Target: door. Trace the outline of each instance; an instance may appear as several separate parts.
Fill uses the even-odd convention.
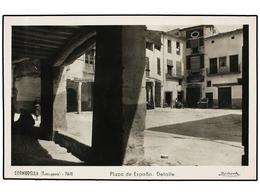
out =
[[[165,92],[165,102],[169,108],[170,107],[172,106],[172,92]]]
[[[77,94],[76,90],[72,88],[68,88],[67,91],[67,112],[76,112],[77,110]]]
[[[179,91],[178,94],[178,101],[183,102],[183,96],[184,92],[183,91]]]
[[[200,87],[195,87],[193,88],[187,88],[186,95],[187,106],[193,108],[197,107],[197,102],[199,101],[201,96],[200,95]]]
[[[219,108],[228,108],[232,107],[231,96],[231,87],[226,87],[222,88],[218,88],[218,98]]]
[[[210,93],[206,93],[206,97],[208,100],[208,107],[211,108],[213,107],[213,94],[211,91]]]
[[[157,107],[161,107],[161,83],[159,82],[155,82],[155,106]]]

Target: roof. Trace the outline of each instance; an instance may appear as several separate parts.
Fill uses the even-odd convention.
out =
[[[12,64],[19,63],[25,60],[31,59],[32,60],[38,59],[39,60],[44,60],[46,63],[49,62],[56,66],[63,64],[67,61],[73,61],[76,56],[79,53],[89,45],[95,41],[95,31],[94,27],[78,26],[12,26]]]
[[[198,26],[193,26],[180,29],[178,30],[183,31],[185,31],[196,28],[204,27],[208,28],[212,27],[213,29],[214,25],[196,25]]]
[[[243,28],[238,28],[240,29],[237,29],[230,31],[225,32],[216,34],[208,37],[204,39],[206,40],[219,37],[228,36],[234,34],[243,33]]]

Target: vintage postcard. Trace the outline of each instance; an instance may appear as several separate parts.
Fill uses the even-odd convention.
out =
[[[257,180],[257,83],[257,16],[151,16],[141,15],[133,16],[105,15],[89,16],[85,15],[21,16],[5,15],[3,19],[3,71],[4,93],[4,158],[4,179],[20,179],[143,180]]]

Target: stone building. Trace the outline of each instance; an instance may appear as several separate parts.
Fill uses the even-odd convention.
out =
[[[183,77],[184,69],[183,70],[184,62],[184,48],[185,40],[181,37],[174,34],[167,33],[160,31],[156,31],[148,30],[146,36],[146,89],[147,105],[148,109],[156,107],[170,107],[174,106],[174,102],[177,97],[182,101],[182,94],[183,94],[181,85]]]
[[[95,48],[93,48],[87,53],[83,55],[77,59],[71,64],[66,67],[66,75],[67,79],[66,83],[67,93],[67,112],[76,112],[76,110],[79,114],[81,111],[93,110],[93,85],[94,81],[95,61]]]
[[[204,92],[201,96],[208,98],[211,107],[228,108],[242,108],[242,57],[243,35],[243,28],[227,32],[221,33],[205,38],[205,58],[206,78],[202,87],[205,88]]]
[[[205,53],[204,38],[212,35],[218,32],[213,25],[199,25],[201,26],[196,26],[170,31],[170,33],[175,33],[175,34],[179,32],[181,36],[185,37],[186,46],[185,53],[186,59],[184,69],[184,79],[182,83],[184,101],[187,107],[197,107],[197,102],[201,99],[204,92],[203,83],[204,85],[206,73],[204,63]]]
[[[176,29],[166,32],[148,30],[146,38],[146,84],[148,108],[161,107],[173,107],[176,98],[185,103],[185,107],[197,107],[197,102],[203,98],[207,98],[209,102],[209,107],[226,108],[241,108],[242,100],[242,58],[243,30],[239,29],[232,31],[220,33],[214,25],[201,25],[180,29]]]
[[[87,53],[83,55],[77,59],[71,64],[66,66],[64,75],[66,79],[65,85],[66,85],[67,112],[78,112],[85,111],[93,109],[93,85],[94,81],[95,59],[95,47]],[[26,60],[18,65],[13,64],[14,70],[14,81],[13,86],[17,89],[16,106],[16,112],[19,112],[20,109],[25,109],[32,113],[34,112],[33,104],[36,99],[40,99],[41,89],[41,72],[39,62],[38,60]]]

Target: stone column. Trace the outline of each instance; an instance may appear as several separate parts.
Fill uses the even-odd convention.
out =
[[[80,81],[78,82],[77,95],[77,103],[78,101],[77,113],[80,114],[82,109],[81,102],[81,96],[82,82]]]
[[[143,132],[145,128],[145,117],[146,113],[145,94],[145,81],[144,77],[145,61],[145,26],[107,26],[107,27],[97,27],[96,58],[96,67],[95,72],[94,95],[93,122],[92,152],[92,156],[90,164],[97,165],[108,165],[137,164],[143,160],[144,153],[143,148]]]
[[[53,130],[56,131],[66,131],[67,129],[67,124],[66,115],[67,109],[67,101],[66,82],[67,84],[66,77],[66,71],[65,67],[61,66],[54,69],[53,70],[54,74],[53,89]]]
[[[41,125],[40,125],[44,132],[44,136],[48,139],[51,139],[53,130],[53,74],[51,65],[43,61],[41,61],[41,108]]]

